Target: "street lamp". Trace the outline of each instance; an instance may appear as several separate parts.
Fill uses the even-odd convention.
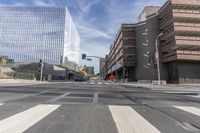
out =
[[[162,31],[156,38],[155,42],[156,48],[156,57],[157,67],[158,81],[159,86],[161,84],[161,80],[160,69],[160,64],[159,51],[158,47],[159,45],[159,38],[163,35]]]
[[[55,35],[59,33],[61,33],[61,31],[54,31],[56,32],[51,32],[43,34],[43,42],[42,51],[42,55],[40,61],[41,65],[40,66],[40,81],[43,81],[43,77],[44,65],[44,53],[46,41],[48,36],[51,35]]]
[[[117,67],[117,60],[115,56],[115,70],[116,68],[115,72],[116,76],[115,75],[116,81],[116,83],[118,78]]]

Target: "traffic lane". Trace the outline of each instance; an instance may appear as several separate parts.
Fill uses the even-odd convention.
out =
[[[126,96],[135,101],[135,100],[140,103],[145,104],[147,104],[151,106],[174,106],[176,105],[181,106],[181,105],[185,106],[189,106],[191,105],[196,107],[200,107],[200,104],[198,102],[190,100],[187,99],[185,95],[185,97],[182,96],[170,95],[166,93],[162,92],[123,92],[122,94]]]
[[[175,95],[170,95],[163,93],[136,93],[132,94],[126,94],[129,98],[137,103],[143,107],[147,108],[145,109],[138,110],[139,113],[143,113],[144,115],[146,114],[146,117],[150,117],[151,122],[152,121],[156,121],[153,119],[157,119],[159,115],[160,114],[155,115],[151,115],[156,112],[161,114],[165,116],[167,120],[169,118],[175,122],[174,124],[177,125],[182,128],[189,132],[200,132],[200,127],[199,122],[200,124],[200,120],[199,116],[196,115],[179,109],[176,107],[182,107],[184,108],[189,107],[193,107],[197,110],[196,108],[199,108],[200,106],[198,103],[189,101],[186,99],[181,97],[173,96]],[[180,129],[176,127],[175,128],[167,129],[169,130],[173,130],[170,132],[178,132]],[[149,115],[144,112],[150,112],[146,110],[149,109],[147,110],[151,109],[153,113],[149,113],[151,114]],[[171,126],[167,126],[169,127],[174,127],[170,125],[172,123],[170,122],[164,122],[166,123]],[[166,132],[167,130],[165,127],[160,129],[165,129],[165,130],[161,132]],[[167,125],[163,123],[157,128],[162,127],[162,125]],[[151,118],[153,116],[155,116],[155,118]]]
[[[14,99],[24,97],[30,95],[26,93],[16,93],[4,92],[0,92],[0,103],[3,102],[7,101],[11,99]]]
[[[67,105],[63,105],[54,112],[49,115],[39,122],[24,132],[27,133],[56,133],[54,132],[63,133],[113,133],[118,133],[115,123],[113,120],[112,116],[107,106],[99,105],[90,105],[84,104],[86,105],[76,104]]]
[[[173,107],[156,107],[155,110],[157,110],[170,117],[174,119],[183,123],[187,123],[194,127],[199,129],[199,133],[200,131],[200,117],[195,114],[189,112],[176,108],[177,107],[189,107],[187,106],[175,106]]]
[[[190,120],[194,120],[193,122],[197,120],[198,119],[192,119],[196,117],[195,116],[187,113],[188,112],[183,112],[186,114],[182,115],[174,115],[172,116],[168,111],[172,109],[174,110],[175,108],[166,107],[162,109],[164,109],[164,111],[160,109],[155,109],[147,106],[141,105],[137,105],[139,106],[133,106],[131,107],[135,110],[148,121],[155,127],[160,131],[163,133],[189,133],[196,132],[200,131],[200,130],[194,127],[185,125],[186,122],[189,122],[182,119],[181,118],[188,118]],[[176,113],[173,114],[176,114],[181,113],[178,111],[180,110],[176,110]],[[178,117],[182,117],[180,118]],[[173,117],[174,116],[176,117]]]

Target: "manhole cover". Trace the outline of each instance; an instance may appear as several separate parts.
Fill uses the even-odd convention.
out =
[[[75,97],[77,98],[68,97],[70,98],[61,98],[58,100],[57,101],[57,102],[66,103],[79,104],[92,103],[93,99],[91,98],[81,98]]]
[[[95,94],[87,93],[71,93],[66,96],[67,97],[93,97],[94,95]]]

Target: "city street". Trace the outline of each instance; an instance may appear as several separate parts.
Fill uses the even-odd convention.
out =
[[[22,132],[29,133],[160,133],[158,132],[167,133],[200,133],[200,92],[196,91],[194,92],[154,90],[146,88],[129,86],[122,84],[116,84],[109,81],[95,80],[91,80],[87,82],[68,82],[37,84],[33,85],[9,86],[0,85],[0,133],[18,133]]]

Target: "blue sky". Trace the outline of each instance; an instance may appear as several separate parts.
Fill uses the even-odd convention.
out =
[[[145,6],[160,6],[166,2],[166,0],[0,0],[0,5],[14,5],[18,6],[25,5],[51,6],[67,6],[70,13],[75,23],[79,33],[81,41],[81,54],[85,53],[88,55],[94,55],[98,56],[103,57],[109,52],[109,48],[113,41],[116,34],[117,33],[121,23],[133,23],[140,13]],[[95,59],[91,62],[85,61],[80,61],[81,65],[96,66],[95,71],[98,71],[98,61],[99,60]]]

